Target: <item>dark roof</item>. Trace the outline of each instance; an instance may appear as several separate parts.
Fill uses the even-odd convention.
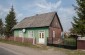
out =
[[[34,15],[36,16],[27,17],[20,22],[18,24],[13,27],[13,29],[25,28],[38,27],[43,27],[50,26],[51,23],[53,19],[56,12],[51,12],[47,13],[41,14]]]

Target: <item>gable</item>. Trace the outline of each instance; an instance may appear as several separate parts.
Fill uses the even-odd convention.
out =
[[[63,32],[62,26],[60,22],[59,18],[57,14],[56,13],[52,21],[50,26],[56,28],[60,28]]]

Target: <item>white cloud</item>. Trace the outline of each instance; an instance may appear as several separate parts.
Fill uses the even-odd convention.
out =
[[[8,8],[4,7],[5,6],[0,5],[0,18],[2,18],[2,21],[5,22],[5,19],[6,15],[8,12],[9,11]]]
[[[41,4],[36,4],[38,7],[43,8],[47,8],[47,7]]]
[[[9,11],[8,9],[3,7],[3,6],[0,5],[0,15],[1,13],[0,17],[1,16]]]
[[[72,27],[71,23],[73,20],[72,16],[73,17],[74,14],[75,16],[75,12],[73,7],[61,7],[58,11],[59,16],[62,24],[65,31],[67,31]]]
[[[61,2],[63,1],[59,0],[58,2],[54,3],[48,2],[45,0],[43,0],[42,4],[41,2],[37,3],[36,2],[36,7],[40,10],[36,11],[39,13],[43,13],[48,12],[55,11],[61,6]]]
[[[19,23],[24,17],[25,16],[21,13],[16,13],[16,20],[17,18]]]
[[[59,8],[58,12],[62,18],[67,19],[71,18],[71,16],[73,16],[75,12],[73,8],[74,7],[68,7],[64,8],[66,7],[63,7]]]

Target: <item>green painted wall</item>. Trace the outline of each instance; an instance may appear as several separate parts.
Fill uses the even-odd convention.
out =
[[[48,27],[45,27],[41,28],[31,28],[25,29],[26,31],[27,32],[23,33],[23,35],[25,38],[29,38],[28,35],[28,31],[33,31],[34,32],[34,36],[36,39],[37,44],[39,40],[39,32],[40,30],[44,30],[45,32],[45,44],[47,44],[47,37],[49,36],[49,32]],[[22,29],[16,29],[18,30],[14,30],[14,35],[15,37],[19,37],[19,31],[22,31]]]
[[[19,31],[21,30],[14,30],[14,36],[18,37],[19,35]]]

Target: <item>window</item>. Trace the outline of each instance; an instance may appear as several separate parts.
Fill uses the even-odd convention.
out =
[[[33,38],[34,34],[33,31],[28,31],[28,36],[29,38]]]
[[[39,38],[44,38],[45,36],[45,31],[39,31]]]
[[[41,32],[40,34],[40,39],[41,37]]]
[[[19,31],[19,37],[23,37],[23,32],[21,31]]]
[[[55,37],[55,31],[53,31],[53,37]]]
[[[44,33],[42,33],[42,38],[44,38]]]
[[[56,26],[58,26],[58,23],[56,21]]]

